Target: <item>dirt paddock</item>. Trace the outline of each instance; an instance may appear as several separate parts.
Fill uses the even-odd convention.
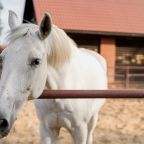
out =
[[[105,104],[100,113],[98,125],[94,133],[94,144],[144,144],[144,100],[142,99],[125,99],[115,100],[109,99]],[[33,104],[32,102],[29,102],[18,115],[18,119],[12,129],[9,135],[5,138],[0,140],[0,144],[40,144],[39,132],[38,129],[38,120],[37,120]],[[73,144],[71,137],[68,132],[64,129],[62,129],[59,137],[60,143],[61,144]]]

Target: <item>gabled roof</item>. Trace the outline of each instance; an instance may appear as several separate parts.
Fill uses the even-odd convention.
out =
[[[39,23],[44,13],[47,12],[51,14],[53,21],[53,23],[66,30],[82,31],[97,32],[123,33],[144,35],[144,0],[33,0],[36,16],[37,22]]]

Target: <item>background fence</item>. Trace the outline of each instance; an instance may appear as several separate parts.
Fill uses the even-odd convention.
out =
[[[109,74],[108,77],[112,77],[114,81],[111,83],[109,83],[109,87],[113,89],[113,88],[116,89],[114,88],[120,89],[118,88],[122,89],[120,88],[127,89],[142,89],[144,86],[144,66],[116,66],[115,69],[115,75],[113,75]],[[113,69],[115,68],[111,68],[109,69]]]

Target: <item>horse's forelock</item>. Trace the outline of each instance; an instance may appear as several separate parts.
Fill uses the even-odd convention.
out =
[[[14,29],[9,31],[7,36],[6,39],[7,43],[9,44],[16,40],[29,34],[31,34],[37,31],[38,31],[38,26],[33,24],[24,24]]]

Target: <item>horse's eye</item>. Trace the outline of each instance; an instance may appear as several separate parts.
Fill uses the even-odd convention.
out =
[[[39,58],[36,58],[32,59],[32,60],[30,64],[32,66],[38,66],[40,63],[40,59]]]

